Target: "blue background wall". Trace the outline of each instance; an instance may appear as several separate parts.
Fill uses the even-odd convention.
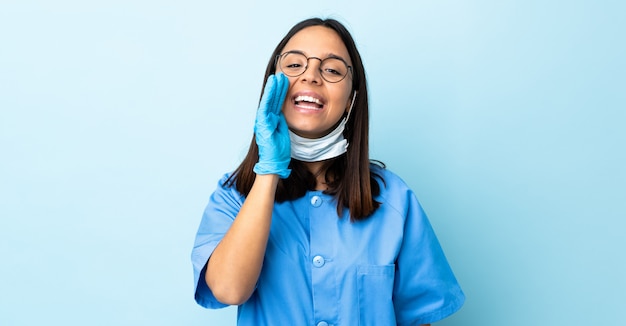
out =
[[[210,4],[204,1],[2,1],[0,9],[0,325],[234,325],[235,308],[207,311],[195,305],[189,254],[204,205],[222,173],[231,170],[243,156],[250,137],[264,69],[273,47],[295,22],[313,16],[334,17],[346,23],[360,45],[370,80],[372,120],[372,156],[385,162],[415,189],[469,298],[461,312],[437,325],[618,325],[624,320],[626,195],[626,76],[623,14],[626,8],[622,1],[426,1],[367,3],[360,1],[275,2],[227,1]]]

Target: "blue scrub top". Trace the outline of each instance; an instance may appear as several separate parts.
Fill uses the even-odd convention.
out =
[[[338,218],[335,198],[320,191],[309,191],[303,198],[274,205],[271,228],[263,265],[256,289],[248,301],[238,307],[238,325],[415,325],[431,323],[442,319],[456,312],[463,305],[465,297],[449,265],[433,230],[415,195],[400,178],[388,170],[372,165],[372,170],[383,177],[380,195],[375,198],[382,205],[365,221],[350,222],[348,209],[344,209],[344,216]],[[225,175],[212,195],[203,215],[192,253],[196,302],[205,308],[221,308],[226,306],[215,299],[205,281],[204,274],[207,260],[234,220],[245,198],[232,187],[224,187]]]

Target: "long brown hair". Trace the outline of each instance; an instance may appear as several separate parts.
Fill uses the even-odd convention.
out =
[[[384,164],[378,161],[370,162],[369,155],[369,115],[367,85],[365,72],[361,58],[354,41],[348,30],[339,22],[333,19],[310,18],[294,25],[277,46],[271,56],[264,77],[263,88],[270,75],[276,72],[276,58],[281,52],[289,40],[302,29],[313,26],[322,26],[332,29],[340,36],[348,51],[353,65],[352,90],[358,93],[343,135],[349,144],[347,153],[327,161],[321,171],[326,170],[325,178],[327,182],[328,188],[325,192],[334,196],[337,202],[337,214],[342,217],[343,208],[348,207],[352,221],[362,220],[370,216],[381,204],[373,199],[380,193],[380,186],[374,178],[378,178],[383,181],[381,176],[370,170],[370,163],[377,164],[384,168]],[[282,202],[299,198],[305,195],[307,191],[315,189],[316,183],[316,178],[301,161],[292,159],[289,166],[292,171],[289,177],[279,181],[276,194],[276,202]],[[253,167],[259,160],[257,143],[253,137],[247,155],[239,166],[225,183],[226,186],[235,186],[237,190],[245,196],[250,192],[255,178]]]

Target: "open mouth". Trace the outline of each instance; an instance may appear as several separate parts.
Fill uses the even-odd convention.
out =
[[[295,105],[303,108],[314,109],[322,109],[324,105],[324,103],[319,99],[309,96],[300,95],[295,97],[294,100]]]

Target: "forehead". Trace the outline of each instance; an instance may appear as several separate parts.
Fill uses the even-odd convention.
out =
[[[303,29],[293,35],[291,39],[286,44],[282,51],[283,52],[298,50],[309,56],[313,56],[323,58],[333,55],[339,56],[345,59],[350,65],[351,61],[347,49],[337,32],[330,28],[322,26],[312,26]]]

